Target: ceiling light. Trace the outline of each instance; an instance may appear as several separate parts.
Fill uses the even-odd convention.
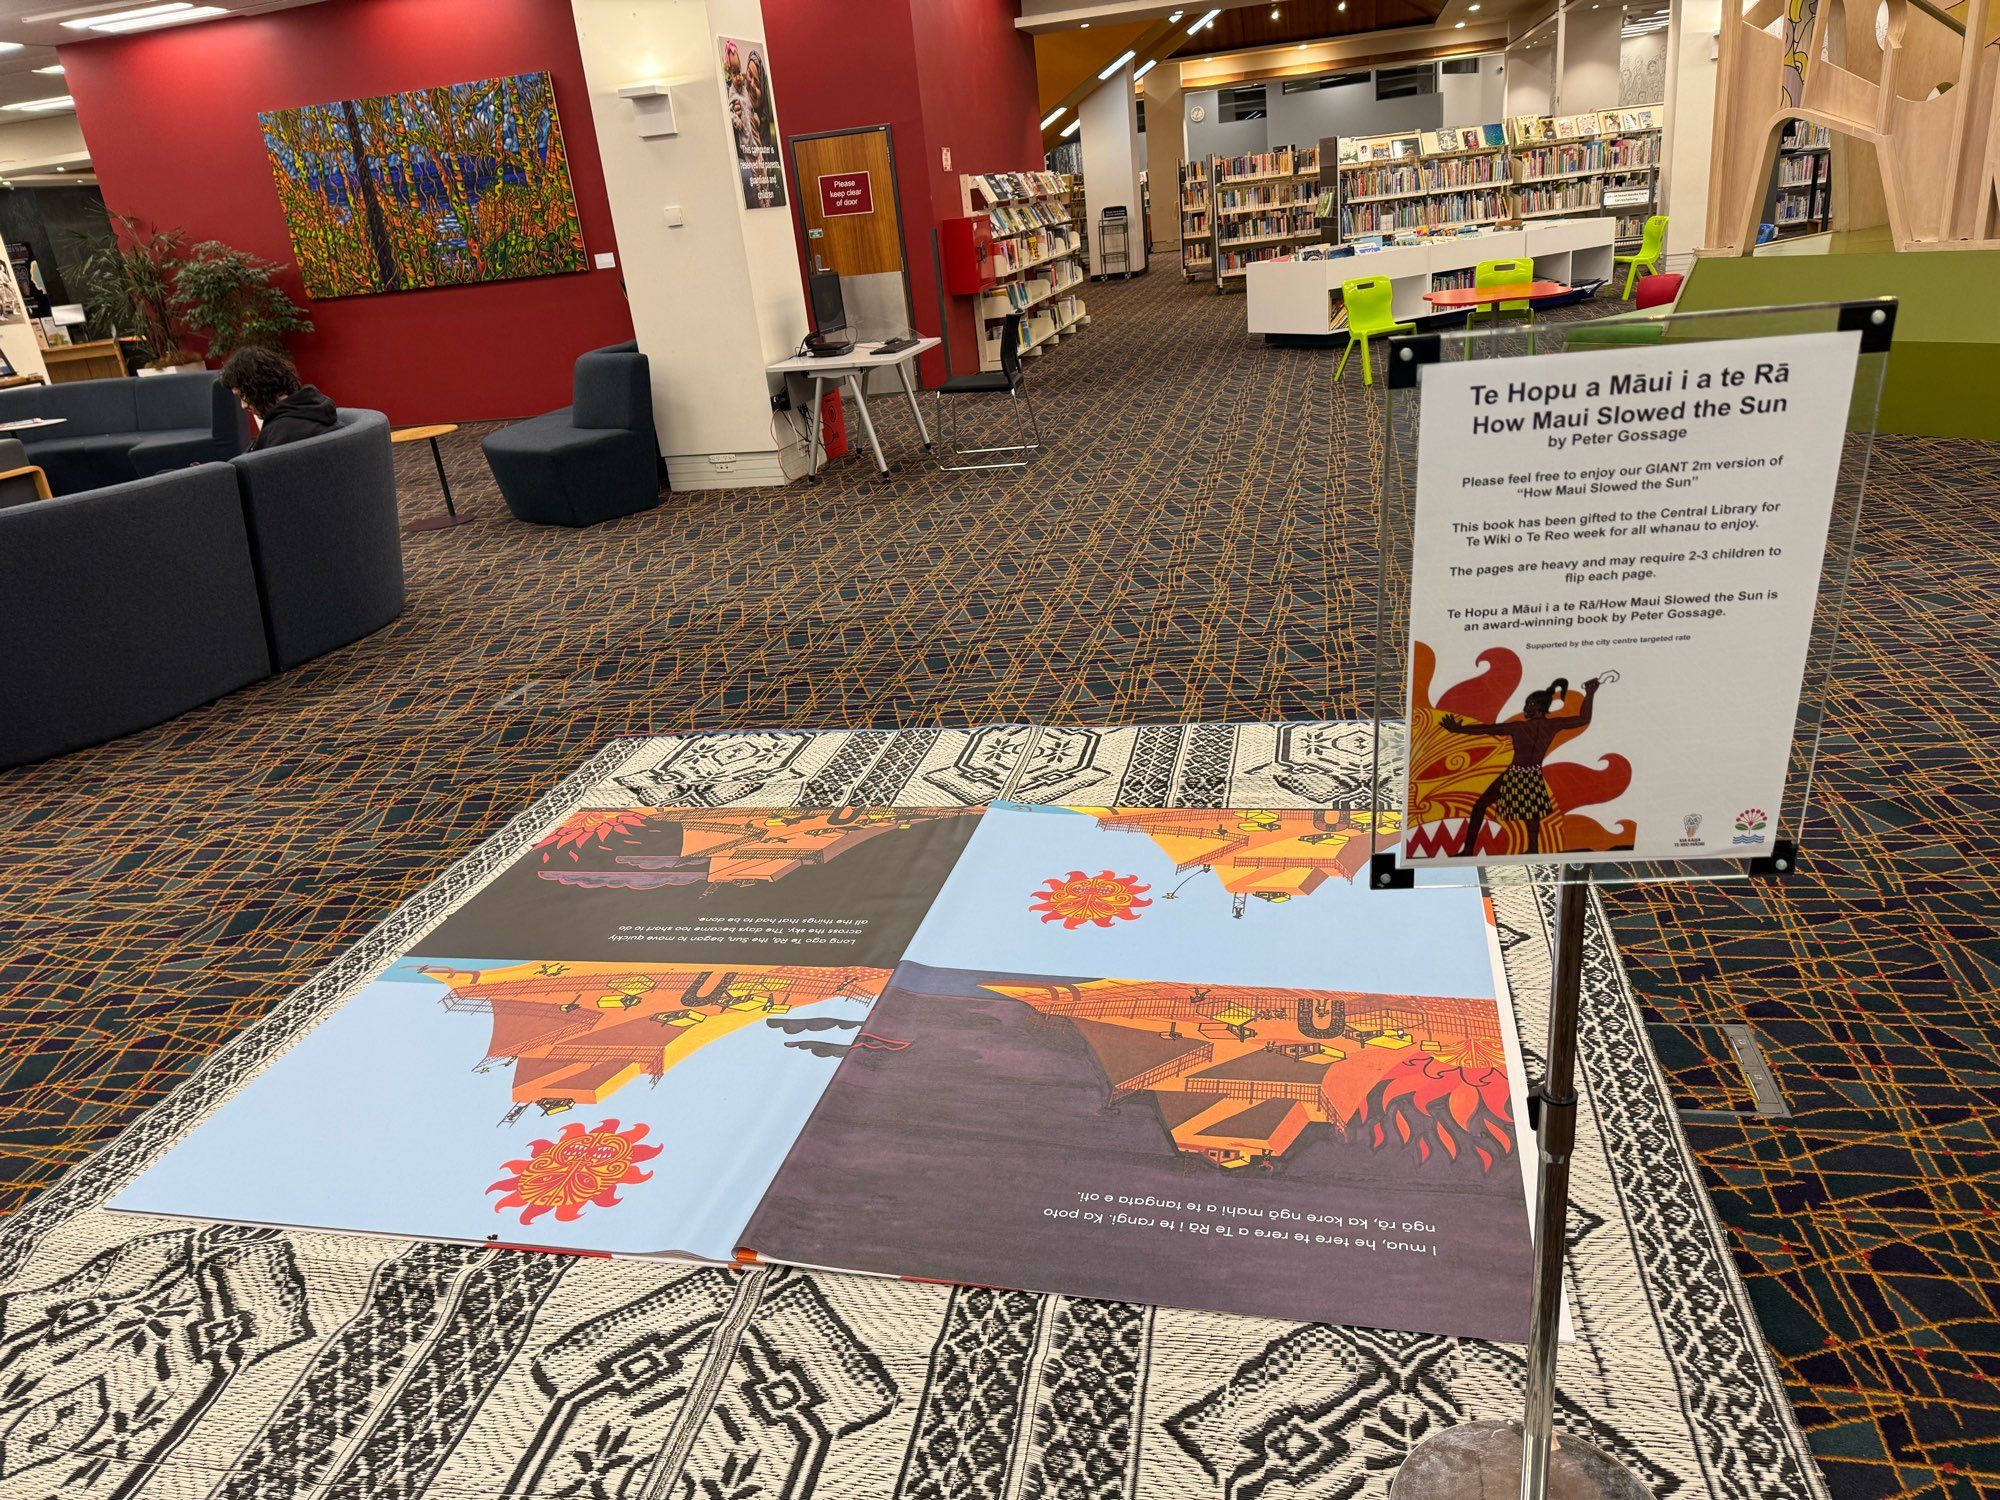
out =
[[[1467,22],[1462,21],[1455,23],[1454,29],[1465,29],[1466,23]]]
[[[1135,83],[1142,78],[1156,66],[1159,60],[1158,58],[1152,58],[1138,68],[1133,75]]]
[[[1107,81],[1122,68],[1133,60],[1136,54],[1134,50],[1128,48],[1097,75],[1099,81]]]
[[[1060,105],[1040,121],[1040,128],[1045,131],[1055,121],[1067,111],[1067,106]]]
[[[1467,8],[1469,13],[1477,13],[1481,8],[1480,3],[1471,3]]]
[[[174,3],[160,5],[61,22],[65,28],[115,34],[180,24],[227,14],[226,8],[218,5],[194,5],[185,0],[174,0]]]
[[[0,107],[10,111],[29,113],[48,113],[74,109],[74,101],[69,94],[39,99],[10,103]]]
[[[1307,50],[1308,44],[1303,42],[1297,45],[1297,50]]]
[[[1091,24],[1092,23],[1086,21],[1081,23],[1081,29],[1089,29]]]
[[[64,65],[58,64],[32,69],[34,73],[42,75],[63,75],[65,71]]]
[[[1196,22],[1189,28],[1188,35],[1192,36],[1211,25],[1220,12],[1220,7],[1209,10]]]
[[[1066,139],[1075,133],[1080,127],[1081,122],[1080,118],[1071,122],[1071,124],[1064,128],[1060,134],[1062,138]]]
[[[22,50],[25,44],[14,42],[0,42],[0,54],[8,54]]]
[[[1167,18],[1170,24],[1178,22],[1181,19],[1184,12],[1180,10],[1175,10]]]
[[[1280,19],[1280,10],[1274,7],[1270,13],[1270,19],[1276,21]]]

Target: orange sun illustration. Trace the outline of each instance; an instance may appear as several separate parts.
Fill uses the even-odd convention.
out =
[[[505,1163],[510,1173],[485,1190],[507,1194],[494,1204],[496,1213],[519,1207],[524,1226],[553,1209],[558,1221],[573,1222],[587,1204],[607,1208],[619,1204],[617,1189],[622,1185],[647,1181],[653,1175],[637,1165],[659,1155],[663,1147],[637,1144],[649,1131],[644,1123],[620,1132],[618,1120],[612,1119],[591,1130],[579,1121],[569,1124],[555,1140],[536,1140],[531,1144],[529,1158]]]
[[[1106,870],[1093,877],[1074,869],[1063,879],[1049,878],[1030,904],[1029,911],[1040,913],[1043,923],[1061,921],[1067,930],[1074,930],[1087,922],[1108,929],[1115,920],[1137,921],[1140,911],[1153,903],[1141,897],[1151,886],[1140,883],[1136,876],[1122,876]]]
[[[643,826],[647,820],[646,812],[639,810],[617,810],[589,809],[574,814],[537,842],[536,848],[543,850],[542,859],[545,864],[553,852],[567,850],[572,861],[576,860],[578,849],[593,843],[607,843],[612,837],[629,833]]]

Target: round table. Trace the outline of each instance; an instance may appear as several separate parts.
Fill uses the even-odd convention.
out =
[[[460,430],[456,424],[432,424],[394,430],[390,437],[393,444],[428,441],[430,446],[447,509],[446,514],[417,520],[405,527],[405,532],[419,532],[445,529],[470,522],[472,517],[459,515],[456,511],[437,440]]]
[[[1501,302],[1549,297],[1569,293],[1573,288],[1559,282],[1539,281],[1484,288],[1473,287],[1424,292],[1424,298],[1440,311],[1476,308]]]
[[[0,423],[0,433],[9,433],[37,429],[49,426],[65,424],[69,419],[62,417],[37,417]]]

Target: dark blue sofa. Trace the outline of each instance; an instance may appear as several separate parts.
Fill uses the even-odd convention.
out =
[[[141,729],[373,632],[403,610],[404,585],[388,422],[381,413],[343,409],[333,432],[229,462],[183,466],[109,488],[0,508],[0,767],[32,761]]]
[[[45,417],[64,418],[63,424],[19,433],[31,463],[43,468],[56,495],[72,494],[202,462],[226,460],[248,447],[248,423],[235,398],[222,389],[214,372],[72,382],[0,391],[0,421]]]
[[[0,509],[0,726],[0,766],[35,760],[144,728],[270,675],[271,665],[236,475],[227,464],[211,463],[80,494]]]
[[[518,519],[543,524],[583,526],[648,509],[660,503],[660,457],[653,417],[648,360],[631,343],[585,353],[574,366],[574,403],[571,407],[516,423],[484,438],[483,451],[509,509]]]

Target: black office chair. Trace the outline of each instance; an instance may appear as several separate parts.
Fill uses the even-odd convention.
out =
[[[1019,345],[1021,313],[1008,314],[1000,336],[1000,370],[948,376],[933,392],[940,447],[937,467],[946,472],[958,472],[1026,467],[1031,460],[1027,457],[966,463],[948,461],[981,455],[1004,454],[1031,455],[1040,451],[1042,442],[1032,400],[1026,389]],[[1026,406],[1028,443],[966,449],[958,445],[955,423],[947,424],[945,396],[1004,394]],[[949,424],[953,435],[945,436]]]

